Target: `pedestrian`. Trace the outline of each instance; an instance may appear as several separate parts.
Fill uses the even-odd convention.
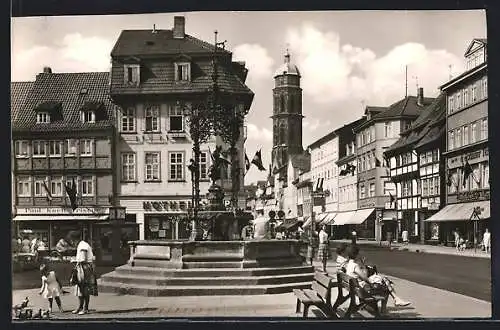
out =
[[[391,247],[392,245],[392,231],[388,231],[386,235],[387,235],[388,246]]]
[[[409,237],[408,237],[409,235],[408,230],[405,229],[402,233],[402,240],[404,245],[408,245],[409,241]]]
[[[352,245],[347,248],[348,261],[346,267],[346,271],[347,275],[356,278],[361,288],[371,294],[378,294],[387,298],[382,301],[381,313],[386,313],[387,302],[389,295],[393,298],[395,307],[396,305],[397,307],[410,305],[410,302],[403,300],[397,295],[392,281],[385,277],[378,274],[377,273],[369,274],[368,269],[364,262],[359,257],[360,250],[358,246]],[[374,266],[372,269],[376,269]]]
[[[90,295],[97,296],[98,293],[97,283],[93,265],[94,254],[91,247],[87,242],[87,233],[84,231],[83,238],[79,243],[77,247],[76,257],[75,261],[76,263],[71,276],[71,284],[75,286],[75,294],[79,299],[79,307],[71,313],[81,315],[89,312]]]
[[[489,228],[486,228],[484,234],[483,233],[483,238],[482,243],[484,247],[486,253],[488,253],[490,252],[491,244],[491,234],[488,229]]]
[[[322,262],[323,270],[326,274],[326,266],[329,255],[329,244],[328,235],[326,232],[326,225],[322,225],[321,229],[319,233],[319,240],[318,257],[321,261]]]
[[[42,285],[39,294],[43,296],[43,298],[47,299],[49,303],[49,309],[52,313],[53,300],[55,300],[61,313],[63,312],[60,296],[63,291],[61,282],[59,280],[54,270],[50,270],[46,264],[40,264],[40,270]]]
[[[351,243],[352,245],[356,245],[357,237],[357,233],[355,229],[354,228],[351,234]]]
[[[458,229],[459,228],[455,229],[454,234],[455,246],[458,252],[459,250],[460,252],[460,234],[458,230]]]

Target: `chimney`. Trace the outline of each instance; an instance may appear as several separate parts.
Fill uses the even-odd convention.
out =
[[[175,16],[174,19],[173,38],[176,39],[183,39],[185,36],[185,17],[181,16]]]
[[[417,91],[417,105],[420,106],[424,106],[424,92],[422,87],[419,87]]]
[[[52,69],[49,67],[44,67],[43,69],[43,73],[50,73],[48,74],[52,73]]]

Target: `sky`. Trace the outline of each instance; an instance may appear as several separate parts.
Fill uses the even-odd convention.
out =
[[[121,31],[125,29],[152,29],[154,23],[157,29],[172,29],[173,17],[180,14],[186,16],[186,33],[212,43],[217,29],[219,41],[227,39],[226,48],[233,52],[233,60],[245,61],[249,71],[246,83],[256,94],[247,118],[248,136],[246,143],[246,153],[251,160],[257,150],[262,149],[263,163],[267,169],[271,160],[272,138],[272,90],[274,86],[273,76],[277,68],[283,63],[285,50],[289,49],[291,61],[299,67],[303,92],[303,144],[304,148],[328,133],[361,117],[365,106],[388,106],[404,97],[406,80],[409,95],[415,95],[417,87],[423,87],[425,97],[437,96],[440,85],[464,70],[463,54],[473,38],[486,38],[486,16],[483,10],[468,11],[327,11],[305,12],[197,12],[135,15],[32,17],[11,19],[11,81],[33,81],[46,65],[56,72],[108,71],[110,67],[110,52]],[[267,174],[252,166],[245,178],[246,184],[266,179]],[[405,80],[405,65],[409,70]]]

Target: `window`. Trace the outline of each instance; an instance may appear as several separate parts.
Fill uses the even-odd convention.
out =
[[[370,141],[372,142],[376,140],[376,136],[374,135],[376,135],[375,126],[372,126],[370,129]]]
[[[453,113],[454,111],[454,107],[453,109],[454,104],[454,100],[453,96],[449,96],[451,97],[448,97],[448,111],[449,113]]]
[[[403,181],[402,184],[402,194],[403,198],[405,196],[409,196],[410,192],[410,186],[409,182],[405,181]]]
[[[67,139],[65,142],[64,146],[65,150],[65,155],[68,156],[76,156],[77,152],[77,144],[78,140],[74,139]]]
[[[83,156],[91,156],[92,154],[92,140],[88,139],[84,139],[86,140],[80,140],[80,155]]]
[[[73,184],[73,180],[75,184],[75,190],[78,194],[79,190],[79,188],[78,181],[79,183],[78,177],[74,176],[70,176],[72,177],[66,177],[66,182],[65,184],[71,187]],[[63,188],[65,189],[64,186]]]
[[[448,186],[448,192],[451,193],[455,193],[457,190],[457,186],[459,183],[458,178],[458,174],[457,170],[451,170],[449,171],[451,178],[451,185]]]
[[[460,148],[462,145],[462,131],[461,127],[459,128],[457,128],[455,134],[455,146],[456,148]]]
[[[369,197],[374,197],[375,195],[375,183],[370,183],[369,190]]]
[[[365,197],[365,187],[366,186],[362,185],[360,187],[360,199],[364,199]]]
[[[160,180],[160,153],[156,152],[146,152],[145,155],[145,180],[148,181],[156,181]]]
[[[93,196],[94,192],[93,178],[90,176],[86,177],[82,177],[81,182],[81,190],[82,196]]]
[[[169,110],[169,130],[172,131],[182,131],[184,130],[183,123],[183,118],[182,107],[178,106],[171,106]]]
[[[55,178],[51,178],[50,183],[50,191],[52,196],[62,196],[63,194],[62,177],[59,177]]]
[[[436,149],[432,151],[432,161],[434,162],[438,162],[439,160],[439,151]]]
[[[135,132],[135,112],[136,114],[135,108],[131,107],[129,107],[123,111],[121,124],[122,132]]]
[[[472,165],[471,166],[472,170],[472,174],[470,176],[471,190],[473,190],[481,188],[480,186],[480,182],[477,181],[480,180],[479,171],[479,164],[474,164]]]
[[[487,98],[488,94],[488,90],[487,77],[485,77],[485,79],[484,77],[482,81],[483,97],[486,98]]]
[[[462,107],[462,103],[461,94],[459,91],[456,95],[457,101],[456,100],[457,109],[463,108]]]
[[[434,189],[434,177],[431,177],[427,179],[428,187],[428,194],[429,196],[433,196],[435,194]]]
[[[45,157],[46,155],[46,145],[45,141],[33,141],[33,156],[36,157]]]
[[[146,126],[145,128],[146,132],[155,132],[159,131],[159,107],[157,106],[150,106],[146,108],[145,112],[145,116]]]
[[[469,144],[469,125],[465,125],[463,128],[463,145],[465,146]]]
[[[436,195],[440,195],[440,178],[438,177],[434,177],[434,194]]]
[[[23,197],[29,197],[31,194],[30,185],[31,187],[31,181],[30,177],[18,177],[17,182],[17,195]]]
[[[488,188],[490,186],[489,177],[489,165],[486,161],[486,163],[483,163],[482,180],[482,185],[484,188]]]
[[[477,141],[476,138],[475,132],[477,128],[477,124],[476,123],[472,123],[471,127],[470,138],[470,142],[471,144],[476,142]]]
[[[95,112],[93,111],[81,111],[81,119],[82,123],[94,123],[95,121]]]
[[[174,152],[170,153],[170,180],[178,181],[179,180],[183,180],[184,178],[183,174],[184,162],[183,157],[183,153],[179,152]]]
[[[481,139],[483,139],[483,140],[488,138],[488,119],[486,118],[481,121]]]
[[[16,156],[19,157],[28,157],[29,155],[29,141],[22,140],[18,140],[16,141],[15,142],[16,152]]]
[[[140,81],[140,66],[137,64],[127,64],[129,65],[125,65],[124,75],[124,81],[126,84],[133,85],[138,85]]]
[[[427,153],[426,151],[426,158],[428,163],[430,163],[434,161],[433,158],[432,151],[428,151]]]
[[[473,133],[476,142],[481,140],[481,123],[480,121],[476,121],[473,125],[473,130],[472,135]]]
[[[44,187],[44,183],[46,179],[47,178],[35,178],[34,185],[34,196],[37,197],[41,197],[46,195],[46,192]]]
[[[200,180],[204,180],[208,179],[208,156],[207,152],[201,152],[200,155],[199,163],[200,173]]]
[[[471,96],[472,102],[476,102],[477,98],[477,88],[476,83],[474,83],[471,88]]]
[[[464,106],[467,106],[469,103],[469,96],[468,89],[466,88],[463,90],[463,94]]]
[[[175,67],[176,81],[189,81],[190,79],[190,64],[188,63],[176,63]]]
[[[135,153],[122,153],[121,160],[122,158],[122,173],[121,171],[122,176],[121,180],[124,181],[135,181],[136,179],[136,157]]]
[[[50,141],[49,144],[49,155],[52,157],[59,157],[61,156],[62,142],[58,141]]]
[[[420,153],[420,163],[421,165],[425,165],[426,163],[426,153],[422,153],[421,155]]]
[[[50,123],[50,114],[47,112],[38,112],[37,115],[37,123]]]

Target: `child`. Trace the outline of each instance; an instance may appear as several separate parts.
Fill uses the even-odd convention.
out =
[[[48,266],[44,264],[41,264],[40,267],[41,278],[42,282],[42,286],[39,293],[41,295],[46,299],[48,299],[50,312],[52,312],[53,298],[55,300],[61,313],[63,312],[62,305],[60,298],[60,295],[62,290],[62,286],[54,271],[49,270]]]
[[[343,243],[341,245],[336,248],[337,258],[336,257],[336,262],[338,270],[341,270],[345,272],[345,267],[347,263],[348,259],[345,257],[346,247],[347,249],[347,244]]]

